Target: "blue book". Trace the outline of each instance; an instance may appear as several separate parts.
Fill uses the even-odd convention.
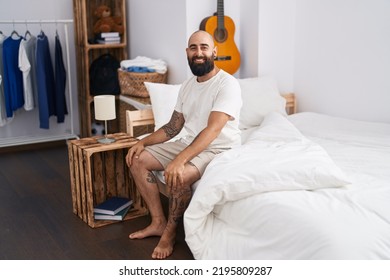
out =
[[[121,211],[122,210],[128,207],[132,204],[132,200],[128,199],[129,198],[116,197],[112,197],[98,205],[94,208],[94,213],[104,214],[109,215],[114,215]]]
[[[131,207],[130,205],[129,207],[127,207],[116,214],[114,215],[101,214],[95,213],[94,215],[94,219],[99,220],[116,220],[120,221],[124,219],[128,212]]]

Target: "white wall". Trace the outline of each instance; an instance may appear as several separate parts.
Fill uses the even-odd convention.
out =
[[[259,19],[259,0],[247,0],[245,1],[241,1],[240,18],[240,25],[236,25],[236,33],[240,35],[240,41],[235,40],[239,47],[241,59],[240,71],[239,72],[241,78],[257,77],[259,74],[258,64],[259,64]]]
[[[284,92],[293,91],[298,95],[298,111],[312,111],[361,120],[390,122],[390,80],[388,76],[390,69],[390,0],[258,0],[258,75],[272,74],[277,78],[280,90]],[[242,25],[240,31],[243,35],[248,30],[242,30],[246,23],[246,17],[241,17]],[[246,71],[246,67],[240,71]]]
[[[282,92],[289,92],[294,91],[294,50],[295,28],[295,12],[296,0],[260,0],[258,10],[259,31],[258,32],[258,46],[259,55],[257,68],[258,67],[258,76],[271,75],[277,78],[279,89]]]
[[[180,83],[187,77],[185,69],[187,64],[185,59],[186,35],[186,24],[185,1],[179,0],[166,0],[162,1],[148,0],[138,1],[140,0],[130,0],[127,2],[128,16],[129,59],[138,56],[146,56],[155,59],[162,59],[168,63],[168,71],[169,83]]]
[[[390,1],[386,0],[297,0],[296,17],[294,84],[294,90],[298,93],[299,103],[299,110],[304,111],[308,110],[326,113],[333,115],[371,121],[379,121],[390,122],[390,81],[389,77],[390,69]]]

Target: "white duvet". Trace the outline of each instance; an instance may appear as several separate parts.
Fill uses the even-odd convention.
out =
[[[243,145],[222,154],[210,163],[198,185],[184,217],[186,240],[193,254],[196,259],[390,259],[390,125],[382,124],[376,125],[333,118],[317,114],[303,113],[286,118],[273,112],[266,117],[261,126],[253,131]],[[361,129],[365,129],[370,137],[360,137]]]

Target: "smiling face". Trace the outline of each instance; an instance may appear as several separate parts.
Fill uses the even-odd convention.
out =
[[[199,77],[204,76],[211,72],[214,68],[214,58],[217,52],[214,43],[213,39],[210,34],[204,31],[197,31],[191,36],[189,40],[187,50],[186,48],[188,62],[191,70],[194,75]]]

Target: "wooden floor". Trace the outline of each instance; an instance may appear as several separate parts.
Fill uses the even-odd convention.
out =
[[[72,211],[67,147],[65,143],[53,147],[45,148],[41,147],[23,151],[0,151],[0,259],[19,260],[104,260],[108,259],[117,260],[124,260],[128,259],[145,260],[150,259],[151,254],[158,241],[158,237],[153,237],[142,240],[129,240],[128,234],[149,225],[149,216],[139,218],[94,229],[91,228],[75,215]],[[182,225],[178,232],[178,236],[174,252],[169,259],[194,259],[184,240],[184,231]],[[167,206],[167,199],[163,198],[164,205]]]

